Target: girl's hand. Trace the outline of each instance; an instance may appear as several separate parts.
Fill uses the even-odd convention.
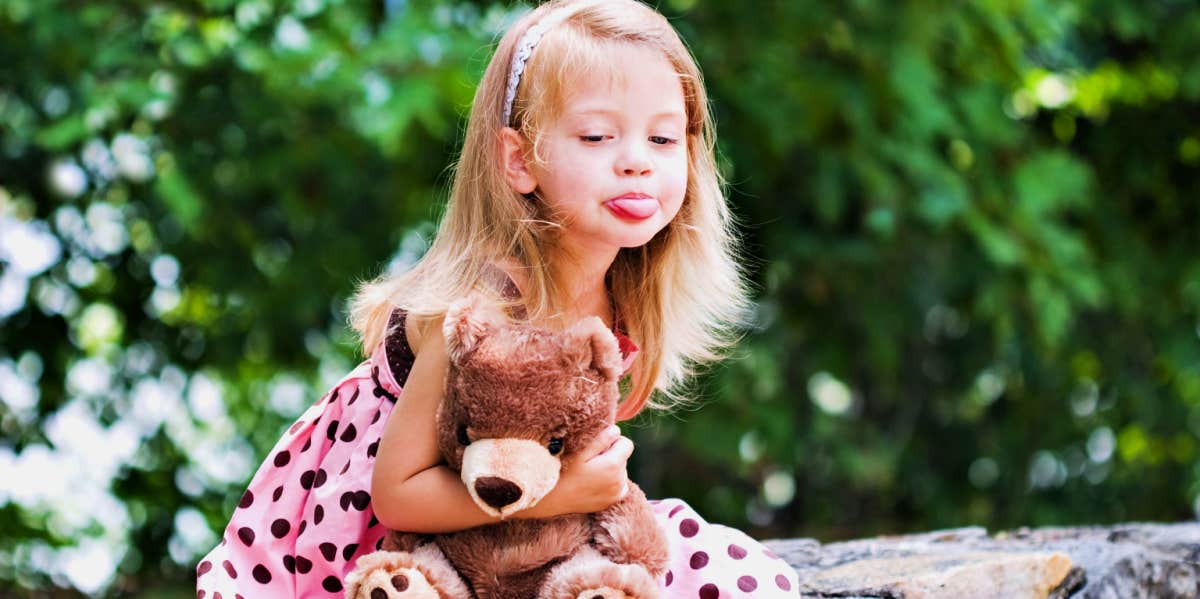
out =
[[[541,518],[572,513],[591,513],[603,510],[623,499],[628,489],[627,462],[634,448],[632,441],[621,435],[618,427],[614,425],[604,431],[568,466],[564,469],[555,488],[535,506],[528,511],[528,517]]]

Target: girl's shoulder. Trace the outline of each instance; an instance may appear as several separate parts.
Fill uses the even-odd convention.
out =
[[[435,337],[440,338],[444,314],[425,315],[405,314],[404,310],[398,308],[393,311],[392,320],[397,320],[400,325],[396,330],[391,327],[393,323],[389,322],[389,335],[401,336],[414,353],[419,353],[426,340]],[[521,297],[524,280],[524,276],[511,260],[500,259],[487,263],[480,286],[491,289],[507,300],[515,300]]]
[[[402,308],[394,308],[388,320],[386,332],[383,342],[387,363],[394,379],[402,385],[410,372],[417,355],[421,353],[428,343],[437,342],[441,348],[443,314],[428,315],[411,313]],[[489,264],[484,279],[483,284],[499,291],[502,297],[513,299],[521,297],[521,282],[523,278],[513,263],[499,260]]]

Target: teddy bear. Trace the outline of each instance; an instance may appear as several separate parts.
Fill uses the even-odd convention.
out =
[[[510,518],[513,514],[532,507],[555,486],[561,473],[601,432],[615,422],[621,361],[616,338],[598,317],[585,318],[566,331],[553,331],[522,322],[509,322],[503,313],[476,296],[451,304],[442,323],[449,361],[444,400],[438,410],[436,425],[439,449],[446,465],[459,473],[475,504],[500,521],[459,532],[431,535],[389,532],[380,551],[362,556],[345,581],[346,599],[505,599],[556,598],[589,599],[658,598],[657,578],[666,570],[668,553],[666,537],[656,523],[644,493],[632,481],[623,499],[599,513],[563,515],[548,519]]]

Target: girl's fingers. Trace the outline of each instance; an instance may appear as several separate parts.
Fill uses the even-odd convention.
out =
[[[621,435],[603,455],[604,458],[613,462],[624,464],[630,457],[634,449],[634,445],[631,439]]]
[[[593,441],[587,450],[588,460],[593,459],[606,453],[611,449],[613,445],[620,437],[620,432],[617,426],[613,425],[600,433]]]

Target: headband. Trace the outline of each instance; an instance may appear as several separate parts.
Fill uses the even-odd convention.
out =
[[[559,10],[544,17],[526,30],[516,45],[510,67],[502,116],[504,125],[508,127],[518,86],[527,61],[545,32],[562,22],[570,15],[571,11]]]

